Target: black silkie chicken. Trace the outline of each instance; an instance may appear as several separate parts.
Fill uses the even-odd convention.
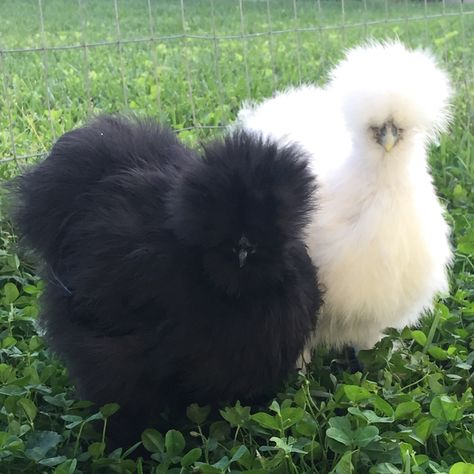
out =
[[[129,434],[137,435],[155,422],[164,408],[184,406],[189,403],[214,404],[220,401],[252,400],[270,393],[292,370],[315,325],[315,316],[321,303],[315,272],[303,241],[303,232],[313,205],[314,179],[307,167],[306,157],[295,148],[278,146],[241,132],[207,145],[203,158],[180,143],[172,131],[151,122],[130,121],[117,117],[103,117],[60,138],[47,159],[16,180],[14,219],[25,243],[34,250],[44,264],[41,272],[47,283],[43,297],[41,320],[50,346],[63,359],[81,395],[99,404],[115,401],[121,405],[118,419]]]

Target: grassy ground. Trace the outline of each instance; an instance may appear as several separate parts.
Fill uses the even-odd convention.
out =
[[[458,91],[453,127],[431,154],[435,180],[454,229],[453,244],[456,250],[451,296],[440,303],[419,329],[391,333],[374,350],[361,354],[368,372],[353,375],[333,369],[332,355],[320,351],[308,376],[297,376],[269,407],[226,407],[218,419],[208,419],[207,409],[194,406],[187,410],[189,423],[165,434],[148,429],[142,439],[153,460],[132,460],[126,448],[112,452],[103,443],[108,417],[113,415],[114,405],[99,409],[76,399],[63,365],[50,354],[34,327],[42,285],[28,262],[15,255],[15,236],[5,216],[0,216],[0,473],[147,472],[227,472],[412,473],[474,473],[474,404],[472,395],[474,351],[474,202],[473,99],[474,15],[459,15],[461,6],[442,6],[439,2],[369,1],[345,1],[343,15],[340,1],[270,0],[270,16],[266,1],[236,0],[185,0],[183,19],[179,1],[117,1],[101,1],[0,1],[0,178],[6,180],[50,148],[55,138],[96,112],[130,110],[159,117],[182,131],[180,136],[191,142],[217,132],[235,116],[242,98],[267,96],[275,89],[304,81],[323,82],[330,66],[340,58],[343,48],[370,36],[381,38],[399,37],[410,45],[430,45],[446,64]],[[103,431],[92,429],[94,419],[102,423]],[[45,53],[41,46],[57,48]]]

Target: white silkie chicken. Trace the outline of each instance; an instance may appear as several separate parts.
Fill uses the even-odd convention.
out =
[[[447,270],[452,257],[449,239],[450,230],[443,216],[443,209],[437,197],[428,166],[427,147],[449,124],[451,89],[449,79],[429,53],[421,50],[409,50],[399,42],[381,43],[372,42],[349,51],[346,56],[332,71],[328,85],[322,89],[309,85],[288,90],[258,105],[247,106],[239,114],[237,126],[288,142],[297,142],[312,154],[313,166],[319,185],[318,208],[315,212],[307,237],[310,254],[319,270],[319,280],[325,289],[325,300],[313,343],[339,348],[350,344],[357,349],[371,348],[382,336],[387,327],[401,328],[417,322],[423,313],[431,308],[435,294],[449,290]]]

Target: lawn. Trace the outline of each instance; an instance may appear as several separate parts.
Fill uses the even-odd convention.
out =
[[[133,0],[0,0],[0,179],[7,180],[48,151],[55,139],[95,113],[124,111],[154,116],[172,125],[189,144],[219,133],[234,118],[243,99],[269,96],[276,89],[303,82],[324,83],[329,68],[342,56],[344,48],[368,38],[399,38],[411,46],[429,46],[444,62],[457,90],[452,128],[431,151],[431,164],[438,191],[448,211],[456,257],[452,272],[450,296],[438,302],[419,328],[391,332],[374,350],[361,353],[365,373],[345,373],[334,360],[338,355],[319,350],[308,373],[296,376],[268,406],[223,407],[219,416],[211,418],[206,407],[190,406],[186,412],[187,421],[164,434],[150,428],[142,435],[142,443],[152,458],[134,458],[129,445],[112,452],[104,442],[108,419],[117,410],[116,406],[97,407],[77,399],[65,368],[47,349],[35,325],[42,286],[27,255],[17,256],[16,237],[5,213],[5,192],[0,193],[0,473],[88,473],[95,472],[214,473],[237,472],[260,473],[427,473],[474,474],[474,456],[474,182],[474,5],[444,5],[440,2],[363,0],[331,1],[289,0]]]

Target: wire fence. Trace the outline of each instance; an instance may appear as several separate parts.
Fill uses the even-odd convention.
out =
[[[22,0],[0,3],[0,71],[2,83],[0,102],[0,164],[12,161],[19,166],[22,161],[43,155],[60,134],[84,121],[90,115],[101,112],[131,111],[155,116],[170,123],[179,133],[219,130],[232,121],[243,99],[268,96],[276,89],[304,82],[324,83],[328,69],[341,55],[345,48],[368,37],[389,38],[396,36],[413,46],[428,46],[442,57],[462,96],[465,107],[465,126],[470,129],[472,116],[474,29],[474,2],[459,1],[319,0],[81,0],[64,2],[57,0]]]

